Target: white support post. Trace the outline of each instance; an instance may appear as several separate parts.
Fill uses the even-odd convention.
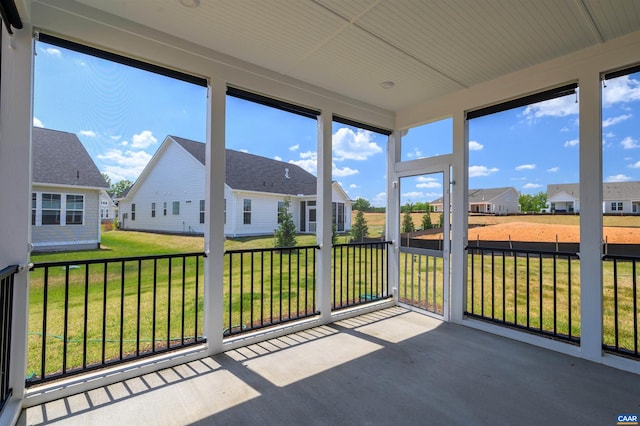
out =
[[[466,284],[467,258],[465,248],[467,244],[468,208],[467,200],[468,194],[468,124],[463,111],[458,111],[453,117],[453,150],[454,150],[451,179],[452,183],[451,187],[452,235],[450,260],[451,270],[449,307],[450,305],[449,320],[460,324],[463,320],[466,300]],[[444,206],[445,214],[448,206]]]
[[[580,118],[580,221],[580,262],[581,356],[595,362],[602,362],[602,310],[602,188],[603,184],[602,175],[601,83],[599,73],[592,71],[580,76],[580,104],[579,108]]]
[[[29,258],[31,191],[30,183],[31,163],[32,94],[33,90],[33,43],[31,26],[25,22],[23,30],[14,30],[13,36],[9,36],[4,25],[2,31],[2,58],[0,98],[0,209],[0,234],[2,238],[0,245],[0,269],[12,265],[18,265],[23,267],[22,271],[15,276],[11,345],[10,373],[9,380],[13,395],[6,405],[0,418],[0,424],[13,424],[20,412],[25,392],[25,384],[28,314],[28,271],[26,267]]]
[[[223,345],[223,312],[224,288],[223,284],[224,268],[224,200],[225,166],[226,154],[225,141],[226,99],[226,81],[212,81],[209,86],[207,131],[205,188],[206,194],[205,223],[209,224],[205,228],[205,251],[208,255],[205,261],[205,278],[204,331],[207,338],[209,354],[221,353]]]
[[[398,302],[399,256],[400,245],[401,245],[399,228],[400,220],[399,208],[400,204],[400,198],[399,179],[395,170],[396,163],[401,159],[401,138],[407,131],[395,131],[388,137],[387,152],[387,184],[386,223],[385,235],[386,239],[393,241],[393,245],[388,248],[388,287],[389,294],[392,294],[396,303]]]
[[[320,248],[317,259],[317,307],[321,313],[321,322],[326,323],[331,322],[331,287],[332,229],[332,216],[331,212],[332,200],[332,114],[324,110],[318,118],[318,160],[317,169],[318,173],[317,182],[317,241]]]

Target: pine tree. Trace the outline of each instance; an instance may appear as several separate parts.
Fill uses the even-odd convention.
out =
[[[412,220],[410,210],[406,209],[403,215],[402,230],[403,233],[406,233],[415,232],[415,227]]]
[[[296,245],[296,229],[292,214],[289,211],[290,203],[290,199],[286,198],[284,201],[283,206],[278,212],[278,219],[279,225],[276,231],[276,247],[292,247]]]
[[[366,223],[366,219],[364,218],[364,214],[362,211],[358,211],[355,218],[355,222],[351,230],[351,236],[352,240],[358,241],[358,240],[362,241],[367,236],[368,232],[368,227]]]
[[[431,213],[427,213],[423,215],[422,220],[422,229],[425,230],[432,228],[432,224],[430,214]]]

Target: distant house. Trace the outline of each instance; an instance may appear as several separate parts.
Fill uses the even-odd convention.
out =
[[[106,181],[75,134],[40,128],[33,128],[32,139],[32,203],[31,220],[32,228],[31,243],[35,251],[49,251],[91,249],[98,248],[100,243],[99,199],[101,191],[108,189]]]
[[[105,190],[101,191],[99,200],[100,204],[100,219],[101,223],[112,223],[116,217],[117,207],[115,201],[109,193]]]
[[[502,188],[476,189],[470,189],[468,198],[469,204],[468,211],[472,213],[499,214],[507,214],[518,213],[520,210],[519,199],[519,195],[517,191],[514,187],[504,187]],[[436,212],[443,212],[443,198],[441,197],[429,203],[433,207]]]
[[[617,182],[603,183],[603,213],[618,214],[640,214],[640,182],[636,181],[630,182]],[[547,186],[547,209],[551,212],[580,212],[579,184],[573,183],[571,184],[552,184]]]
[[[177,233],[204,233],[205,201],[205,144],[174,136],[167,136],[154,156],[134,184],[119,202],[119,226],[124,229]],[[290,210],[298,231],[304,233],[316,233],[316,177],[296,165],[238,151],[227,149],[224,209],[225,235],[233,237],[240,236],[272,234],[278,226],[278,212],[283,206],[285,199],[290,199]],[[351,200],[338,183],[332,185],[333,217],[338,232],[347,231],[351,228]]]

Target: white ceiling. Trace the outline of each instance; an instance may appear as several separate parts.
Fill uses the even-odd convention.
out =
[[[200,0],[197,8],[184,7],[179,0],[77,0],[83,4],[189,41],[277,72],[388,110],[394,111],[534,65],[636,31],[640,30],[640,1],[636,0],[227,0]],[[394,81],[395,87],[385,90],[379,84],[384,81]]]

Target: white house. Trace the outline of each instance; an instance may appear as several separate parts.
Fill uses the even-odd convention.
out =
[[[470,189],[468,199],[469,204],[468,211],[472,213],[503,214],[510,214],[520,212],[519,199],[519,195],[517,191],[514,187],[504,187],[502,188],[478,189]],[[430,203],[436,212],[443,212],[443,199],[441,197]]]
[[[100,237],[99,203],[100,193],[109,187],[80,141],[75,134],[35,127],[32,134],[32,169],[33,176],[31,198],[31,243],[35,251],[50,251],[91,249],[99,247]]]
[[[99,201],[100,205],[99,211],[99,215],[101,223],[106,223],[113,222],[116,216],[117,207],[115,201],[107,191],[103,189],[100,193]]]
[[[119,203],[119,220],[121,229],[190,234],[204,234],[205,208],[205,144],[174,136],[168,136],[134,184]],[[272,234],[278,226],[278,213],[287,198],[290,202],[289,211],[292,215],[298,231],[304,233],[316,233],[316,177],[296,165],[242,152],[226,149],[225,209],[225,235],[233,237],[239,236]],[[333,217],[338,232],[348,231],[351,227],[351,201],[346,193],[336,181],[332,185]]]
[[[640,214],[640,181],[633,181],[631,182],[613,182],[603,183],[603,213],[620,214]],[[580,212],[580,187],[578,183],[571,184],[552,184],[547,186],[547,207],[550,212]]]

